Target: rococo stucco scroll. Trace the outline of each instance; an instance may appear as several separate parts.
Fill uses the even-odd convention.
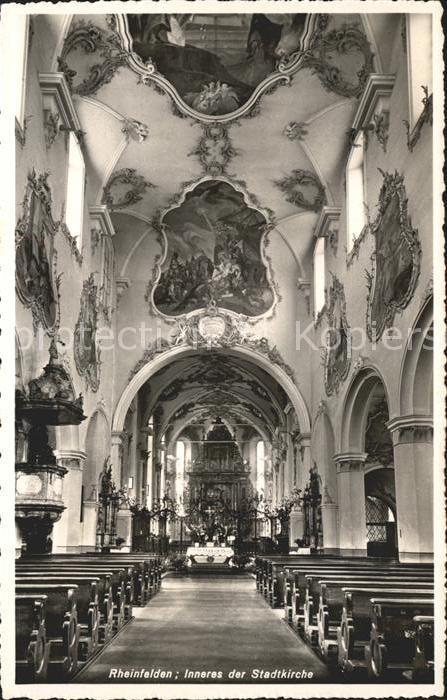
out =
[[[28,176],[25,194],[22,206],[22,214],[16,225],[15,234],[16,266],[16,292],[23,305],[32,312],[34,332],[40,324],[52,336],[57,328],[59,297],[59,279],[55,273],[56,255],[54,248],[54,239],[58,225],[52,218],[52,200],[50,188],[48,184],[48,172],[37,176],[34,169]]]
[[[98,309],[97,286],[94,281],[93,273],[84,281],[81,295],[79,316],[74,331],[74,342],[73,349],[76,366],[78,373],[83,376],[88,387],[94,392],[98,390],[100,382],[100,349],[96,338]]]
[[[347,320],[344,288],[341,282],[334,276],[328,295],[328,307],[327,311],[329,326],[327,333],[324,361],[324,373],[325,389],[328,396],[338,391],[339,386],[346,378],[349,372],[351,361],[351,335]]]
[[[63,71],[73,93],[85,96],[97,93],[102,86],[110,82],[121,67],[128,66],[138,77],[138,82],[170,96],[174,112],[183,117],[190,117],[204,122],[227,121],[258,113],[260,96],[272,93],[278,86],[289,84],[297,71],[308,68],[316,75],[324,88],[346,97],[359,97],[373,68],[373,55],[366,37],[357,23],[347,23],[324,14],[309,13],[283,14],[246,14],[172,13],[168,14],[144,14],[106,15],[106,24],[102,18],[97,23],[75,20],[65,40],[58,66]]]
[[[378,214],[370,229],[375,238],[375,251],[371,257],[372,263],[372,271],[367,273],[368,290],[367,309],[367,333],[370,340],[378,340],[386,328],[391,326],[397,312],[401,312],[406,308],[414,294],[420,271],[421,248],[417,230],[412,227],[408,211],[408,204],[403,176],[397,172],[393,174],[381,171],[383,178],[383,183],[379,195]]]
[[[238,347],[243,347],[265,356],[273,364],[280,368],[295,382],[295,375],[293,369],[285,362],[276,346],[271,346],[267,338],[258,338],[253,335],[252,330],[248,317],[235,317],[218,308],[214,302],[210,302],[207,308],[201,312],[177,321],[168,338],[162,338],[158,339],[147,347],[142,357],[129,374],[129,380],[157,356],[176,347],[187,347],[211,349]]]

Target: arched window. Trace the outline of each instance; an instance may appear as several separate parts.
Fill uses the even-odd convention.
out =
[[[348,160],[346,176],[347,192],[347,252],[349,253],[353,246],[355,239],[359,237],[366,223],[365,207],[364,164],[364,136],[361,130],[356,137]]]
[[[256,451],[256,491],[259,493],[265,493],[265,448],[264,441],[261,440],[257,442]]]
[[[431,95],[433,87],[432,66],[432,14],[413,13],[406,16],[408,73],[409,93],[409,115],[410,129],[412,130],[421,114],[424,107],[423,100],[425,94],[423,88],[427,88],[427,94]]]
[[[322,237],[317,239],[314,251],[314,309],[315,317],[322,309],[325,302],[325,238]]]
[[[77,136],[71,131],[69,134],[69,148],[65,216],[65,223],[71,236],[75,239],[80,252],[82,248],[82,236],[84,204],[85,165],[83,155]]]
[[[17,13],[11,16],[12,24],[12,31],[14,35],[14,55],[11,55],[8,64],[8,73],[12,72],[11,80],[15,90],[15,105],[14,103],[15,116],[20,127],[24,128],[24,111],[28,48],[29,26],[29,15],[21,14]]]

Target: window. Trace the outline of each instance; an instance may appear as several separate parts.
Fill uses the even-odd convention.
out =
[[[425,96],[423,87],[427,88],[428,95],[432,94],[432,15],[415,13],[407,15],[407,48],[408,66],[409,100],[410,128],[413,129],[423,109],[424,105],[422,101]]]
[[[356,239],[361,233],[366,223],[365,209],[364,174],[364,136],[361,130],[355,139],[348,162],[346,179],[347,183],[347,252],[350,252]]]
[[[84,190],[85,166],[82,151],[77,138],[73,132],[69,132],[69,148],[68,169],[66,199],[65,223],[71,236],[76,239],[78,249],[81,250],[82,244],[83,211],[84,207]]]
[[[29,27],[29,16],[22,14],[16,14],[11,17],[13,26],[12,30],[14,34],[14,47],[15,55],[11,57],[8,67],[8,71],[12,73],[11,79],[15,90],[15,102],[14,106],[15,112],[15,116],[20,126],[24,127],[24,110],[25,92],[28,45]]]
[[[321,311],[325,303],[325,238],[321,237],[317,239],[314,252],[314,310],[315,316]]]

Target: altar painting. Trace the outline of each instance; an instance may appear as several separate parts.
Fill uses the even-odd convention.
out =
[[[174,316],[205,308],[212,300],[219,307],[249,316],[258,316],[269,310],[275,298],[267,276],[267,269],[261,257],[261,240],[267,223],[265,218],[258,210],[248,207],[243,196],[227,183],[222,181],[208,181],[199,185],[187,196],[182,204],[165,215],[163,220],[167,249],[160,276],[154,288],[153,303],[164,314]]]
[[[203,114],[220,115],[234,112],[246,102],[260,83],[275,71],[281,58],[291,55],[299,49],[306,22],[306,14],[127,14],[129,32],[132,38],[132,50],[148,65],[155,64],[156,68],[175,88],[180,96],[190,107]]]

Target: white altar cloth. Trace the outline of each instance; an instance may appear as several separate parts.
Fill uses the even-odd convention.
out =
[[[225,547],[215,546],[213,547],[203,546],[197,547],[187,547],[186,555],[189,561],[194,564],[199,564],[212,565],[229,563],[231,565],[228,561],[234,554],[234,550],[230,547]]]

